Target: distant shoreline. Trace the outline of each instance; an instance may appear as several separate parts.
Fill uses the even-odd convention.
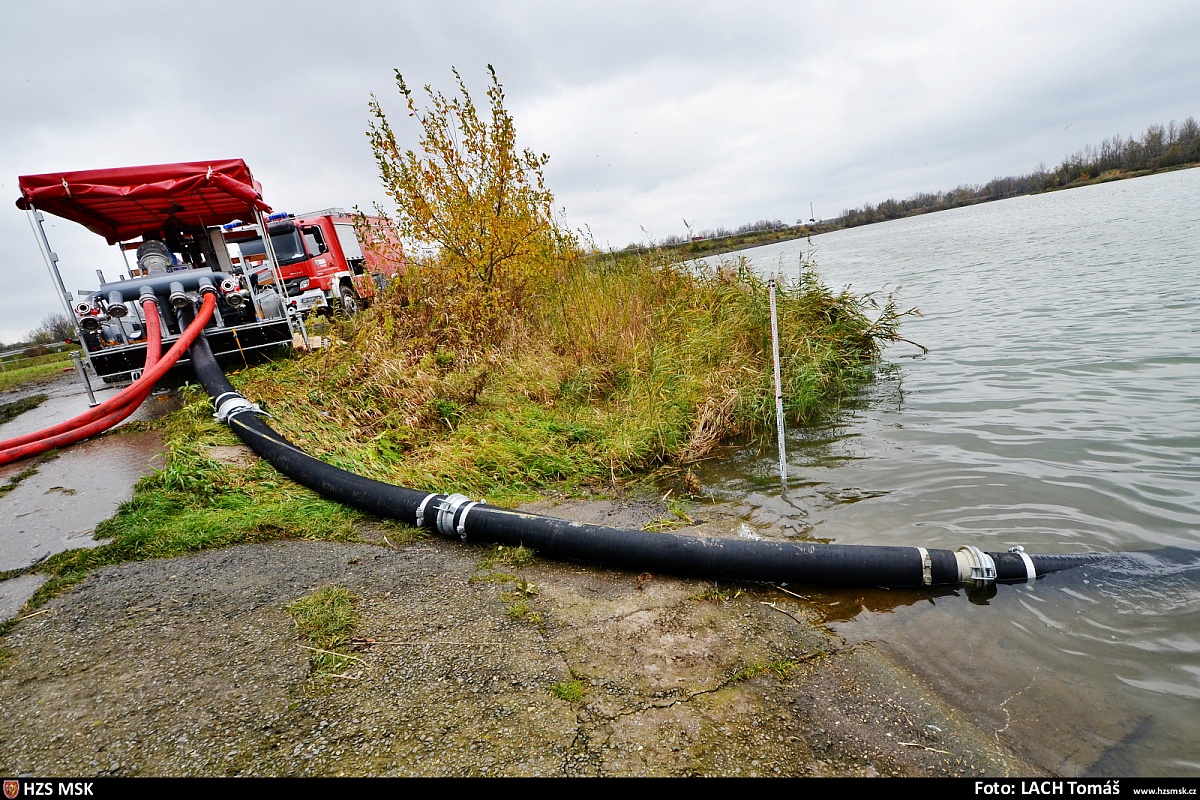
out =
[[[933,213],[1015,197],[1043,194],[1099,184],[1200,167],[1200,161],[1157,169],[1123,172],[1111,171],[1086,179],[1079,179],[1066,185],[1051,187],[1034,192],[1025,192],[997,197],[969,198],[950,206],[917,209],[865,221],[845,222],[843,217],[808,225],[787,226],[782,228],[701,239],[688,242],[626,248],[611,254],[645,254],[650,252],[675,251],[692,258],[707,257],[809,237],[840,230]]]

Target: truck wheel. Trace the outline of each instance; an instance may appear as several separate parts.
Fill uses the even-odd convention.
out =
[[[347,285],[342,285],[339,291],[342,310],[347,317],[352,317],[358,313],[360,306],[360,302],[358,296],[352,287]]]

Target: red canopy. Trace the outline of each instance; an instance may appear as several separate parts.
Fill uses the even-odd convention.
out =
[[[261,187],[241,158],[224,160],[81,171],[25,176],[18,178],[22,195],[15,204],[22,209],[32,207],[76,222],[105,237],[110,244],[139,237],[144,231],[161,229],[169,216],[185,226],[209,227],[241,219],[252,220],[254,207],[269,213],[270,207],[262,201]]]

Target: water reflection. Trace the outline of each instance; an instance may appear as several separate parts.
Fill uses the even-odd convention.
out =
[[[937,601],[944,598],[957,598],[964,594],[966,589],[951,586],[920,589],[907,589],[893,590],[881,588],[865,589],[805,589],[802,594],[822,615],[822,620],[826,625],[852,621],[864,613],[883,614],[894,612],[899,609],[920,605],[936,605]]]

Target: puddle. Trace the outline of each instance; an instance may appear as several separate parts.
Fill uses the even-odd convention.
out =
[[[25,568],[63,550],[100,544],[92,537],[96,524],[112,516],[120,504],[131,498],[135,483],[161,465],[162,440],[157,431],[104,436],[66,448],[47,461],[30,459],[0,467],[0,486],[33,467],[37,471],[19,480],[16,486],[0,497],[0,572]],[[0,440],[43,428],[89,410],[83,385],[73,374],[58,380],[0,394],[0,402],[10,402],[26,395],[47,394],[47,401],[0,427]],[[0,583],[0,621],[15,613],[41,582],[30,575]],[[172,395],[149,398],[129,420],[156,418],[178,407]],[[108,388],[95,394],[101,402],[118,391]]]
[[[46,580],[45,576],[39,575],[23,575],[6,581],[0,581],[0,623],[15,616],[25,603]]]
[[[0,440],[39,430],[89,411],[88,401],[82,382],[71,373],[52,381],[29,384],[0,393],[0,403],[9,403],[35,395],[46,395],[47,399],[35,408],[21,414],[12,420],[0,426]],[[164,394],[150,397],[127,421],[154,419],[179,407],[174,395]],[[94,387],[93,391],[97,402],[103,402],[116,395],[122,387],[114,388],[99,384],[105,388]],[[10,466],[0,467],[0,479],[5,477]]]

